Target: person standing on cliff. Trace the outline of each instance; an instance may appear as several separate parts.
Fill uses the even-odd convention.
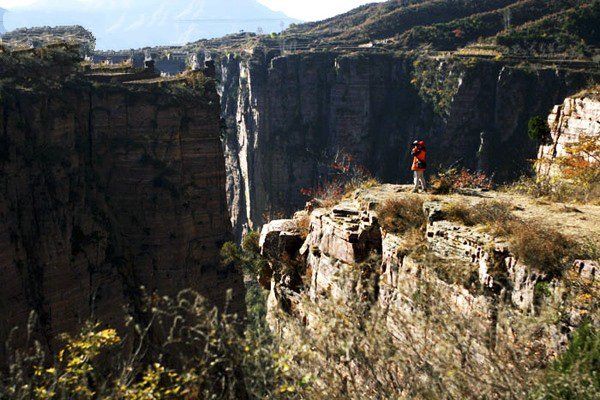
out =
[[[418,192],[419,186],[420,185],[424,193],[426,190],[426,184],[424,176],[424,172],[426,168],[426,150],[424,141],[420,140],[421,141],[413,141],[413,148],[411,152],[413,157],[413,161],[411,169],[414,175],[414,187],[413,192]]]

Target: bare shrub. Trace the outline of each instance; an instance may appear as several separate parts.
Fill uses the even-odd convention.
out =
[[[311,188],[303,188],[299,191],[304,195],[319,201],[321,207],[331,207],[336,204],[347,194],[363,186],[368,187],[374,186],[378,183],[364,166],[356,162],[351,154],[342,151],[338,151],[330,157],[324,156],[325,160],[322,163],[322,172],[318,178],[317,185]]]
[[[133,324],[132,331],[137,333],[132,347],[123,345],[129,340],[122,340],[114,329],[101,327],[97,324],[88,324],[74,337],[65,336],[65,345],[55,358],[37,357],[27,365],[20,362],[13,363],[8,374],[0,379],[0,398],[23,399],[86,399],[90,398],[141,399],[162,398],[166,399],[199,398],[239,399],[256,398],[291,398],[285,388],[289,387],[284,368],[276,357],[278,349],[272,337],[263,324],[260,330],[254,324],[245,332],[237,317],[210,307],[204,298],[192,291],[186,290],[174,298],[146,298],[147,320],[146,324]],[[30,350],[15,352],[21,360]]]
[[[299,398],[316,399],[409,399],[490,398],[523,399],[534,378],[534,372],[528,369],[522,356],[510,350],[511,343],[500,341],[492,347],[489,328],[479,317],[458,313],[450,305],[448,294],[424,274],[412,292],[403,293],[408,297],[400,296],[404,305],[384,307],[366,303],[355,297],[337,299],[332,297],[320,298],[317,304],[304,297],[301,301],[301,311],[310,318],[305,326],[295,318],[278,314],[278,319],[286,328],[282,335],[282,354],[288,362],[295,381],[309,381],[300,389]]]
[[[488,190],[493,187],[492,179],[482,172],[473,172],[463,168],[460,169],[453,167],[438,172],[436,176],[432,177],[431,182],[432,192],[435,194],[447,194],[455,192],[461,189],[481,189]]]
[[[423,209],[423,199],[419,196],[411,195],[406,197],[386,199],[377,209],[379,223],[383,229],[391,233],[401,234],[412,228],[421,228],[426,222],[426,218]]]
[[[309,233],[310,225],[310,219],[311,221],[310,213],[303,211],[304,212],[297,213],[294,218],[301,237],[304,241],[306,239]]]
[[[511,206],[507,202],[491,201],[483,201],[473,205],[470,205],[464,202],[453,202],[445,204],[443,211],[446,218],[451,221],[459,222],[467,226],[483,225],[488,224],[495,224],[504,225],[514,218],[510,210]]]
[[[456,258],[455,259],[439,257],[432,253],[428,252],[416,258],[424,265],[427,265],[442,280],[450,284],[457,284],[474,291],[479,288],[479,280],[478,265]]]
[[[511,251],[525,264],[538,269],[547,273],[552,277],[561,275],[577,256],[578,246],[569,238],[556,230],[533,221],[526,222],[520,221],[513,221],[501,228],[506,231],[506,235],[509,239]]]
[[[400,257],[404,257],[410,255],[416,256],[424,254],[427,250],[427,243],[425,239],[424,230],[420,227],[413,227],[405,231],[402,236],[403,240],[399,246],[397,250],[397,255]]]
[[[0,398],[21,399],[69,399],[92,398],[145,399],[217,398],[222,399],[269,398],[284,399],[482,399],[562,398],[556,393],[572,393],[571,398],[593,399],[597,392],[598,335],[583,331],[577,334],[570,349],[553,364],[548,365],[546,353],[539,351],[547,321],[532,316],[521,325],[515,324],[513,311],[498,304],[496,311],[501,321],[511,321],[508,335],[492,329],[485,317],[475,312],[458,312],[446,287],[424,269],[416,282],[406,282],[399,290],[404,295],[390,303],[381,303],[375,294],[387,290],[372,274],[378,260],[370,260],[368,266],[358,265],[350,271],[353,276],[339,276],[341,288],[350,279],[352,291],[346,297],[320,296],[315,303],[306,293],[299,294],[299,311],[305,318],[280,313],[275,317],[281,329],[274,338],[263,323],[243,331],[234,317],[219,313],[194,292],[184,291],[174,299],[162,298],[147,299],[148,323],[134,327],[137,334],[133,351],[123,353],[122,341],[114,330],[90,324],[79,334],[69,338],[56,359],[45,364],[42,357],[31,357],[30,369],[16,362],[0,382]],[[540,368],[547,368],[547,376],[540,375]],[[35,348],[21,355],[37,354]]]

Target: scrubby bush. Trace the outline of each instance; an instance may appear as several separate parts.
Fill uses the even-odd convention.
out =
[[[600,335],[597,329],[589,322],[581,325],[574,333],[568,348],[547,370],[541,384],[537,385],[530,395],[530,399],[567,399],[590,400],[600,398]]]
[[[535,372],[526,365],[534,356],[529,353],[529,331],[519,332],[525,342],[518,352],[513,351],[510,341],[498,340],[495,346],[490,346],[490,332],[479,316],[458,312],[453,307],[446,288],[433,281],[424,270],[413,286],[408,282],[404,288],[410,291],[401,300],[406,306],[385,308],[362,301],[356,297],[336,298],[332,296],[321,297],[317,304],[302,296],[299,307],[301,314],[311,316],[306,326],[301,321],[286,314],[276,316],[286,328],[283,340],[283,356],[289,361],[290,371],[296,381],[303,382],[308,378],[308,384],[298,389],[298,398],[313,399],[438,399],[455,398],[459,399],[482,398],[523,399],[534,381]],[[527,328],[537,332],[537,322],[531,321]],[[340,277],[339,287],[347,287],[344,277]]]
[[[520,26],[515,29],[509,29],[502,32],[496,37],[496,43],[507,47],[511,53],[530,54],[545,54],[550,53],[574,56],[588,55],[593,54],[593,50],[600,42],[600,36],[597,22],[600,17],[600,2],[595,0],[556,14],[551,14],[544,18]]]
[[[114,329],[88,323],[75,337],[65,336],[65,344],[54,360],[47,357],[28,357],[32,350],[15,351],[9,373],[0,379],[0,398],[21,399],[81,399],[104,398],[133,400],[150,399],[214,398],[227,399],[260,398],[277,398],[286,399],[294,396],[286,390],[297,383],[287,377],[287,369],[277,357],[278,349],[264,325],[259,331],[254,324],[245,333],[238,317],[214,309],[196,292],[185,290],[174,299],[164,298],[146,298],[147,323],[133,325],[131,331],[137,333],[135,339],[121,338]],[[34,350],[41,347],[36,343]]]
[[[523,221],[512,214],[510,204],[496,201],[483,201],[471,206],[465,203],[449,203],[444,206],[443,211],[446,219],[461,223],[467,226],[483,225],[492,233],[508,240],[511,252],[523,263],[546,273],[551,277],[562,275],[565,269],[577,258],[585,255],[585,251],[570,238],[554,229],[538,221]]]
[[[250,231],[244,236],[241,247],[233,242],[226,242],[222,247],[220,253],[223,265],[232,265],[245,275],[250,275],[254,277],[268,268],[266,260],[260,254],[259,239],[261,234],[257,231]]]
[[[538,346],[544,338],[545,322],[532,316],[525,326],[511,325],[511,336],[492,331],[475,309],[467,313],[458,310],[448,290],[424,270],[414,282],[405,282],[405,307],[380,307],[376,294],[383,290],[375,275],[381,259],[374,259],[348,269],[346,273],[337,277],[336,285],[350,289],[345,296],[334,296],[331,291],[312,301],[306,291],[297,295],[293,316],[275,310],[271,317],[285,328],[274,337],[264,323],[264,298],[260,290],[251,292],[252,313],[262,315],[244,328],[235,317],[210,307],[202,297],[191,291],[183,291],[175,299],[153,297],[145,299],[145,323],[134,324],[135,339],[120,337],[114,329],[93,324],[87,325],[80,334],[68,338],[55,359],[47,363],[39,354],[39,345],[18,353],[8,374],[0,380],[0,398],[21,399],[67,399],[100,398],[131,399],[194,399],[198,398],[233,399],[375,399],[408,398],[438,399],[445,398],[534,399],[557,398],[594,398],[598,392],[598,335],[591,327],[580,328],[568,350],[553,363],[540,383],[538,366],[548,357]],[[469,282],[471,271],[446,277],[453,283]],[[500,305],[495,311],[503,321],[514,317],[514,309],[506,310]],[[256,245],[252,237],[244,246],[250,252]]]
[[[311,198],[318,200],[321,206],[326,207],[330,207],[336,204],[347,194],[365,185],[369,187],[373,186],[377,182],[366,168],[360,164],[356,162],[352,155],[339,150],[332,157],[324,156],[325,160],[319,162],[321,172],[316,186],[312,188],[303,188],[300,190],[302,194]]]
[[[531,118],[528,122],[528,135],[532,140],[536,140],[539,144],[543,145],[547,145],[552,143],[551,131],[547,121],[543,116],[536,116]]]
[[[412,195],[398,198],[392,198],[385,201],[377,208],[377,212],[379,223],[384,230],[391,233],[401,234],[406,232],[412,228],[420,228],[425,225],[426,219],[423,207],[423,200],[420,196]]]
[[[452,202],[444,205],[443,210],[445,218],[451,221],[459,222],[467,226],[491,224],[500,224],[504,225],[514,218],[512,214],[508,203],[496,201],[483,201],[472,205],[462,202]]]
[[[531,221],[526,222],[515,220],[504,226],[496,225],[496,229],[504,231],[509,240],[511,251],[525,264],[545,272],[551,277],[560,276],[572,263],[577,256],[577,247],[571,239],[556,230],[542,224]]]
[[[303,211],[303,212],[296,214],[294,219],[295,219],[298,231],[299,231],[302,239],[306,239],[309,233],[310,229],[310,219],[311,221],[310,213]]]
[[[431,180],[431,186],[433,194],[447,194],[456,192],[465,189],[475,189],[490,190],[493,186],[492,179],[482,172],[473,172],[463,168],[461,169],[453,167],[440,170]]]

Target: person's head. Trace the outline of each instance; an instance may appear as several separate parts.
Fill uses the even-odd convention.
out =
[[[421,140],[416,140],[413,142],[413,146],[415,146],[421,148],[425,147],[425,142]]]

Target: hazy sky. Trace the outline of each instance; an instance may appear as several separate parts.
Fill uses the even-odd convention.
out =
[[[319,20],[334,16],[350,10],[363,4],[383,1],[381,0],[258,0],[259,2],[276,11],[280,11],[291,17],[306,21]]]
[[[291,17],[306,21],[317,20],[327,18],[345,12],[362,4],[383,0],[258,0],[259,2],[276,11],[281,11]],[[43,2],[52,4],[56,8],[60,7],[62,0],[0,0],[0,7],[6,8],[19,7],[23,7],[36,2]],[[109,8],[131,2],[136,0],[78,0],[84,3],[100,8],[104,7]],[[208,0],[211,1],[219,1],[217,0]]]

